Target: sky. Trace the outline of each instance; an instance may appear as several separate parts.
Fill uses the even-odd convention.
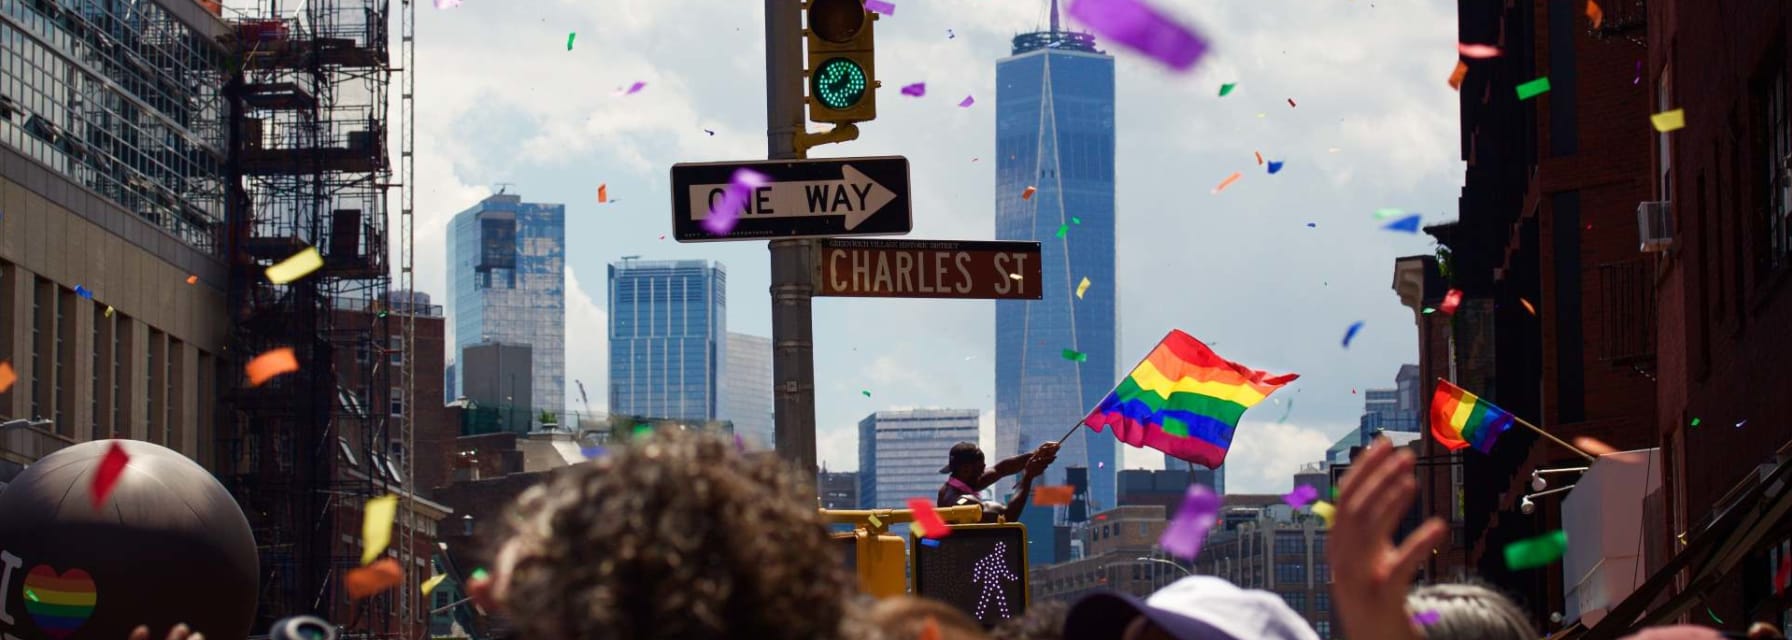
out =
[[[1454,0],[1154,0],[1155,5],[1206,35],[1214,49],[1194,70],[1180,74],[1098,36],[1097,44],[1117,58],[1118,281],[1092,285],[1119,288],[1121,359],[1141,358],[1167,330],[1178,327],[1208,342],[1223,356],[1269,372],[1299,372],[1302,378],[1244,416],[1226,466],[1231,492],[1286,492],[1298,465],[1322,459],[1324,448],[1354,427],[1362,410],[1361,389],[1391,387],[1399,364],[1416,361],[1416,325],[1391,288],[1394,258],[1433,251],[1426,237],[1380,230],[1374,211],[1392,207],[1423,214],[1427,224],[1453,219],[1462,178],[1456,96],[1445,81],[1456,61]],[[765,157],[763,3],[744,0],[467,0],[457,8],[417,10],[417,287],[443,300],[446,221],[504,184],[528,201],[566,204],[568,250],[567,390],[582,380],[600,411],[607,387],[606,266],[622,257],[718,260],[728,269],[728,330],[770,335],[768,254],[764,242],[679,244],[669,239],[671,164]],[[896,12],[877,21],[879,115],[854,143],[817,148],[812,157],[902,155],[911,161],[916,239],[992,239],[994,232],[994,62],[1009,54],[1011,36],[1044,26],[1047,0],[896,0]],[[872,411],[919,406],[982,409],[988,443],[993,422],[993,302],[818,298],[814,304],[819,459],[831,470],[857,469],[857,422]],[[1124,468],[1161,468],[1161,453],[1124,447]],[[1258,152],[1287,166],[1272,177],[1252,157]],[[926,97],[904,98],[899,87],[925,81]],[[1235,170],[1245,177],[1218,195],[1210,190]],[[1347,326],[1365,323],[1348,350],[1339,344]],[[606,185],[612,203],[596,203],[598,185]],[[978,98],[971,109],[956,106],[966,94]],[[1229,97],[1216,95],[1227,82],[1239,83]]]

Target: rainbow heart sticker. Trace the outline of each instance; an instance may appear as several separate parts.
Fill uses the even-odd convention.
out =
[[[74,634],[91,616],[97,601],[97,593],[91,576],[84,570],[72,569],[60,575],[49,565],[38,565],[31,570],[24,580],[25,608],[45,635],[56,640],[63,640]]]

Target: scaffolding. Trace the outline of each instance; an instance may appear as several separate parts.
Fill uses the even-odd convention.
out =
[[[397,254],[401,290],[413,290],[412,208],[414,0],[400,0],[396,17],[390,0],[255,0],[255,8],[230,18],[239,70],[230,87],[231,129],[227,252],[231,263],[230,307],[236,315],[231,353],[235,368],[272,348],[291,347],[302,369],[253,389],[242,384],[227,394],[229,413],[220,451],[220,471],[250,518],[262,559],[258,629],[291,615],[318,615],[344,626],[344,637],[398,638],[417,627],[422,603],[415,589],[403,588],[351,603],[342,586],[345,574],[360,564],[361,504],[374,496],[414,492],[403,484],[413,477],[414,313],[390,311],[409,302],[392,300],[392,252]],[[273,284],[263,274],[266,268],[310,247],[322,254],[324,267],[295,283]],[[406,585],[420,583],[422,567],[409,560],[418,523],[413,506],[405,504],[392,546],[402,560]],[[401,73],[398,154],[389,147],[389,85]],[[396,248],[388,237],[388,195],[397,188],[400,205]],[[393,17],[402,25],[400,39],[389,37]],[[401,67],[391,64],[392,46],[397,45]]]

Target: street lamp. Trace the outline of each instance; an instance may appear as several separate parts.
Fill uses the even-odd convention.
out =
[[[1174,567],[1183,572],[1185,577],[1194,575],[1192,571],[1175,562],[1159,558],[1145,557],[1137,557],[1134,561],[1157,563],[1169,565]]]

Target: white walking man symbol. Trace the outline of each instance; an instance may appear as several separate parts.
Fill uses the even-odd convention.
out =
[[[1018,576],[1007,568],[1004,559],[1005,542],[997,542],[993,551],[973,565],[972,574],[973,582],[982,585],[975,616],[980,620],[987,619],[985,614],[990,604],[994,603],[1001,619],[1006,619],[1011,617],[1004,593],[1004,588],[1007,583],[1018,580]]]

